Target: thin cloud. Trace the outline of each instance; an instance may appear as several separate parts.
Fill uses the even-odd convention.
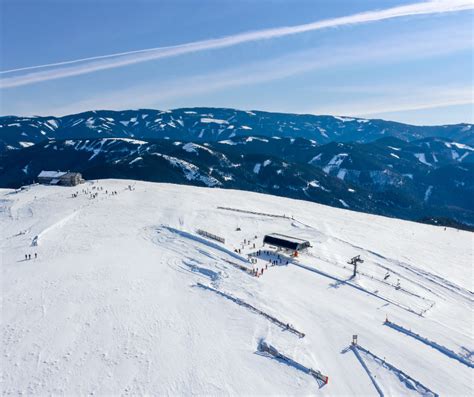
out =
[[[375,106],[368,104],[365,105],[365,109],[360,112],[351,112],[347,115],[370,116],[391,113],[412,111],[429,109],[453,106],[468,105],[474,104],[474,100],[472,96],[472,92],[470,88],[468,89],[461,89],[454,91],[428,92],[425,97],[398,99],[394,102],[382,107]],[[432,98],[435,93],[436,97]]]
[[[167,47],[163,47],[85,58],[74,60],[2,71],[1,74],[20,73],[20,75],[0,79],[0,88],[11,88],[56,79],[75,76],[144,62],[204,51],[229,47],[245,43],[271,39],[330,28],[367,23],[409,16],[454,12],[474,9],[474,2],[470,0],[433,0],[380,10],[370,11],[337,18],[328,19],[300,25],[268,29],[242,33],[217,39],[206,40]],[[36,71],[40,69],[49,69],[50,70]]]
[[[418,32],[414,41],[413,33],[374,39],[361,45],[348,45],[340,47],[326,46],[293,53],[263,61],[253,62],[237,67],[178,79],[154,84],[152,91],[149,84],[122,89],[115,89],[107,94],[103,94],[53,109],[58,115],[99,108],[118,109],[144,107],[169,107],[169,104],[183,99],[244,86],[253,86],[312,72],[341,66],[376,62],[382,64],[401,60],[412,60],[440,56],[473,47],[472,42],[466,31],[457,26],[434,31]],[[396,97],[407,92],[399,87],[400,92],[396,92]],[[364,111],[371,108],[366,107],[357,111]],[[331,85],[331,90],[339,88],[332,85]],[[383,89],[387,91],[386,85]]]
[[[424,86],[415,89],[411,86],[386,86],[381,90],[376,87],[359,88],[365,95],[374,93],[378,96],[383,93],[383,101],[378,98],[359,98],[348,103],[339,103],[332,105],[308,108],[309,113],[351,116],[358,117],[371,117],[396,113],[448,107],[455,106],[470,105],[474,103],[474,99],[472,93],[472,87],[446,85]],[[348,92],[352,92],[351,87],[349,87]]]

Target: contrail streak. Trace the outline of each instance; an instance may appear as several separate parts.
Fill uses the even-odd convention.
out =
[[[75,76],[102,70],[111,69],[158,59],[172,57],[197,52],[229,47],[245,43],[276,38],[324,29],[378,21],[409,16],[453,12],[474,9],[474,0],[434,0],[425,2],[420,2],[388,9],[365,12],[343,17],[333,18],[295,26],[274,28],[262,30],[247,32],[220,38],[187,43],[180,45],[139,50],[85,58],[47,64],[0,71],[0,75],[18,72],[33,71],[30,73],[26,73],[15,76],[0,78],[0,88],[16,87],[49,80]],[[36,71],[39,69],[47,69],[43,71]]]

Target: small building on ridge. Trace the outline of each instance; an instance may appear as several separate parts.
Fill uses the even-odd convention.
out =
[[[53,185],[74,186],[84,182],[81,174],[77,172],[50,171],[41,171],[38,177],[38,182],[41,184]]]

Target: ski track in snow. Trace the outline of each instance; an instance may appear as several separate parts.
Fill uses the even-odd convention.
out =
[[[320,389],[327,384],[327,379],[320,371],[316,370],[316,371],[302,364],[283,354],[276,349],[272,346],[267,344],[265,340],[260,340],[258,347],[258,354],[269,357],[276,360],[281,363],[285,364],[296,369],[297,370],[310,375],[314,377],[318,383]]]
[[[440,287],[452,293],[465,299],[470,303],[474,303],[474,293],[444,278],[410,264],[391,258],[386,257],[369,249],[359,246],[333,236],[330,237],[359,250],[363,250],[376,257],[387,261],[389,264],[394,265],[402,269],[407,270],[411,273],[419,276],[418,283],[422,280],[426,282],[426,281],[433,286]],[[303,225],[309,228],[313,228],[312,226],[299,221]],[[389,268],[379,264],[383,269],[388,270]],[[430,292],[434,292],[427,287],[426,287]],[[389,269],[393,272],[393,267]]]
[[[383,324],[397,331],[413,338],[439,351],[449,357],[454,359],[471,368],[474,368],[474,363],[470,360],[456,353],[448,348],[428,339],[398,324],[394,323],[390,321],[385,321]]]
[[[413,284],[424,289],[434,296],[443,297],[443,290],[457,297],[461,297],[470,306],[474,301],[473,292],[466,289],[444,278],[422,269],[421,268],[402,261],[387,257],[369,249],[353,244],[345,240],[332,236],[330,238],[334,239],[348,245],[357,250],[362,250],[375,257],[386,261],[388,265],[383,265],[374,261],[374,265],[399,276]],[[429,301],[427,308],[418,313],[423,315],[427,311],[431,309],[435,304],[434,300],[420,296],[420,298]],[[319,230],[312,226],[295,219],[295,221],[310,229]],[[327,258],[317,257],[320,259],[327,260]],[[418,277],[413,278],[414,274]],[[393,270],[396,268],[400,271]],[[405,270],[408,274],[404,273]]]
[[[330,279],[334,280],[337,284],[333,284],[335,288],[339,285],[347,285],[383,301],[387,302],[391,304],[399,307],[411,313],[421,316],[424,314],[416,311],[412,309],[412,308],[390,299],[373,292],[354,283],[349,280],[344,280],[315,268],[305,265],[297,263],[292,263],[294,265],[321,275]]]
[[[205,285],[199,283],[195,284],[200,288],[213,292],[223,297],[260,315],[267,319],[278,326],[283,330],[287,331],[296,335],[301,338],[306,335],[291,326],[287,326],[288,323],[286,323],[263,311],[253,306],[239,298],[237,298],[231,295]]]
[[[381,368],[385,369],[394,375],[396,379],[398,379],[403,389],[397,392],[406,395],[414,394],[429,397],[439,397],[438,393],[435,393],[421,383],[386,361],[380,358],[368,350],[358,345],[351,345],[350,348],[357,358],[371,380],[380,397],[384,397],[386,395],[392,395],[394,391],[388,390],[385,394],[383,383],[377,379],[377,375],[370,369],[367,361],[361,356],[364,355],[368,361],[371,360],[375,364],[377,364],[379,370]]]

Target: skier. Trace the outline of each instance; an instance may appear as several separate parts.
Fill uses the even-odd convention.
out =
[[[31,257],[31,254],[28,254],[28,258],[30,261]]]
[[[37,259],[37,253],[35,253],[35,259]]]
[[[28,258],[27,254],[25,254],[25,260],[29,259]]]

